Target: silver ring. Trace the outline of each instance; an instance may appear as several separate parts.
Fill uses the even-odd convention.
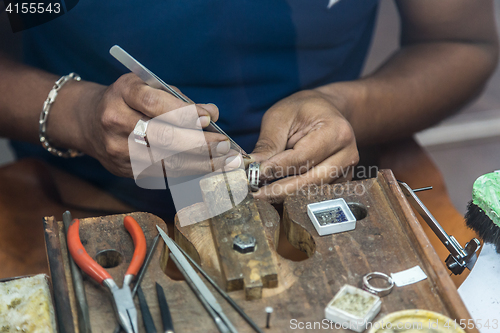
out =
[[[394,286],[394,284],[393,279],[389,276],[383,273],[379,272],[374,272],[364,275],[362,280],[363,282],[363,289],[367,291],[380,297],[386,296],[386,295],[390,294]],[[381,279],[386,281],[388,286],[386,287],[381,288],[372,286],[369,281],[374,278],[376,278]]]
[[[247,172],[247,176],[249,184],[250,189],[255,192],[256,190],[257,192],[259,187],[260,169],[260,163],[256,162],[250,163]]]
[[[149,146],[149,145],[146,134],[147,128],[150,120],[146,120],[140,119],[136,124],[134,128],[133,135],[134,133],[134,141],[140,144],[144,145]]]

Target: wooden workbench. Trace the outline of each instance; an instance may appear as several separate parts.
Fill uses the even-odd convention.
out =
[[[382,309],[376,320],[391,312],[406,309],[425,309],[435,311],[455,319],[470,319],[469,315],[447,271],[434,251],[390,171],[384,170],[374,179],[320,188],[318,195],[298,195],[290,197],[285,201],[281,224],[279,216],[272,206],[264,202],[257,203],[269,242],[276,248],[281,226],[290,243],[307,254],[307,259],[300,261],[294,261],[274,252],[278,270],[279,287],[264,290],[262,300],[245,301],[242,291],[230,292],[234,299],[259,326],[265,327],[265,306],[274,307],[269,332],[290,332],[292,319],[297,322],[321,322],[324,317],[324,307],[344,284],[359,286],[363,275],[373,271],[380,271],[388,274],[397,272],[419,265],[429,277],[425,281],[394,289],[392,293],[382,299]],[[164,287],[171,311],[176,332],[217,332],[215,325],[184,281],[173,280],[164,273],[167,262],[166,250],[162,243],[155,254],[142,285],[158,330],[162,327],[153,282],[158,282]],[[123,226],[123,214],[81,220],[80,235],[88,252],[92,257],[102,250],[114,249],[121,253],[123,259],[121,265],[107,270],[120,283],[133,252],[133,243]],[[350,232],[320,237],[308,219],[305,208],[308,203],[342,197],[360,212],[366,211],[366,216],[358,220],[356,229]],[[175,240],[212,276],[220,282],[220,271],[207,220],[196,224],[182,228],[176,223]],[[73,305],[71,280],[67,264],[67,255],[61,223],[52,218],[45,218],[45,229],[50,262],[59,262],[67,277],[53,281],[54,289],[66,291],[68,304]],[[116,324],[110,301],[103,288],[86,278],[85,283],[92,321],[93,332],[111,332]],[[149,245],[156,234],[155,224],[167,228],[160,219],[148,213],[132,213],[144,230]],[[252,332],[251,328],[217,295],[226,314],[241,332]],[[180,213],[194,217],[204,206],[197,205],[187,208]],[[140,317],[141,332],[145,331]],[[361,188],[366,190],[360,195]]]

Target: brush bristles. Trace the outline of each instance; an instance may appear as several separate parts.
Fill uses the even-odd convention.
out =
[[[477,232],[478,236],[483,239],[484,243],[492,243],[496,247],[496,251],[500,254],[500,228],[485,214],[483,210],[476,205],[471,201],[468,205],[468,209],[466,214],[465,219],[467,226]]]

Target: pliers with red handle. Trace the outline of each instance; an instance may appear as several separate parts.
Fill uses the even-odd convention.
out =
[[[135,246],[133,257],[127,270],[124,277],[122,288],[118,288],[116,284],[109,273],[89,256],[81,242],[79,234],[79,219],[74,219],[69,227],[67,235],[68,245],[68,249],[77,265],[87,274],[97,282],[107,287],[110,291],[113,297],[113,305],[119,322],[123,329],[128,333],[138,333],[138,328],[137,313],[130,288],[130,284],[135,275],[138,273],[146,255],[146,240],[143,231],[135,219],[129,215],[124,218],[124,226],[131,235]]]

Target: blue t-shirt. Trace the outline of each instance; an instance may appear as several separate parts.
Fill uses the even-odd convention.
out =
[[[71,11],[52,21],[23,32],[25,62],[29,64],[59,75],[77,72],[83,79],[108,85],[129,71],[109,54],[109,48],[117,43],[166,82],[176,86],[197,103],[215,103],[221,111],[218,125],[247,151],[252,151],[258,137],[261,119],[265,111],[276,102],[298,91],[337,81],[353,80],[359,76],[372,35],[378,0],[341,0],[329,7],[331,0],[225,0],[143,1],[119,0],[97,1],[81,0]],[[120,199],[140,210],[150,212],[171,220],[175,212],[169,193],[164,190],[147,190],[137,187],[134,180],[116,177],[103,168],[97,161],[89,157],[63,159],[52,156],[37,145],[12,142],[17,157],[37,156],[82,178],[110,192]]]

